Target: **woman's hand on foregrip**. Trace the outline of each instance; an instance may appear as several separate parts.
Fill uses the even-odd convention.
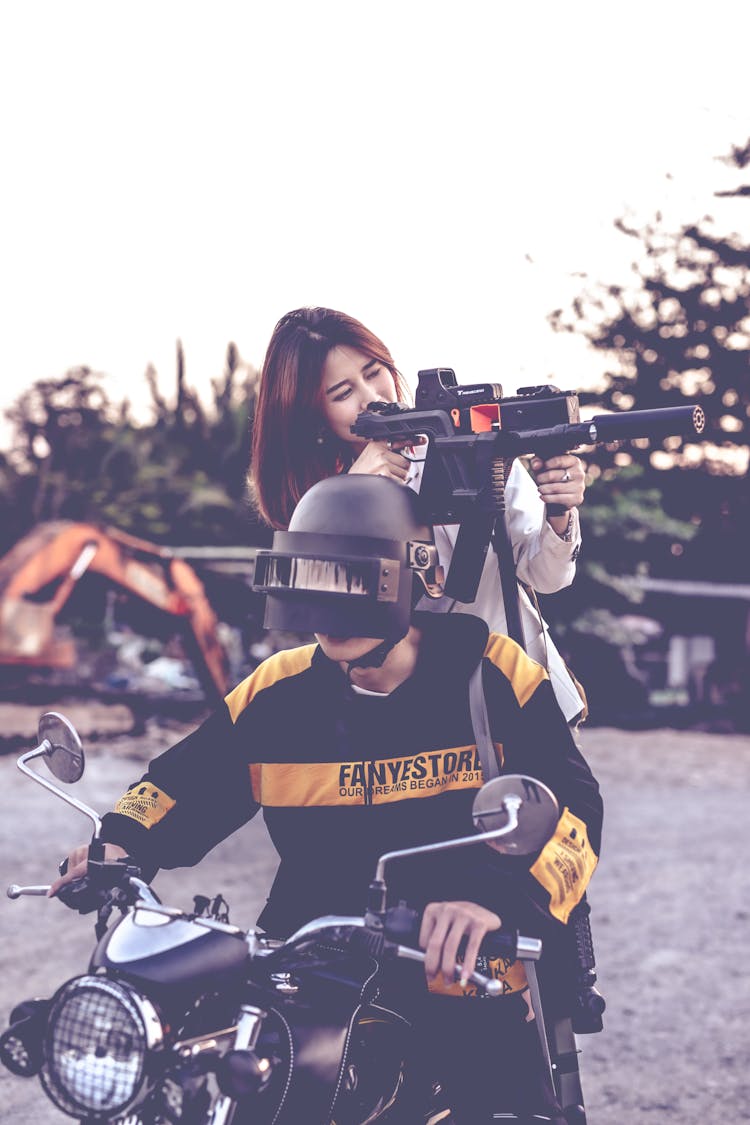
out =
[[[399,483],[405,483],[409,474],[410,462],[403,456],[399,450],[404,447],[404,443],[394,443],[379,441],[369,441],[348,471],[352,473],[383,476]]]
[[[568,532],[571,511],[581,505],[585,491],[585,469],[580,459],[571,454],[563,454],[544,461],[536,457],[531,461],[531,468],[534,472],[540,497],[544,503],[560,505],[563,509],[563,513],[558,515],[547,514],[547,521],[559,536],[565,537]]]
[[[585,472],[583,464],[579,458],[571,454],[563,454],[544,461],[536,457],[532,459],[531,464],[540,496],[545,503],[560,504],[567,512],[581,505],[585,491]]]
[[[88,862],[89,844],[83,844],[73,849],[67,858],[68,867],[65,874],[52,883],[48,892],[48,897],[54,897],[61,888],[76,879],[81,879],[88,871]],[[104,861],[111,861],[128,856],[127,850],[107,842],[104,846]]]
[[[447,983],[454,980],[459,948],[462,940],[466,939],[461,981],[463,985],[475,968],[480,945],[487,933],[501,927],[501,919],[497,914],[475,903],[460,901],[429,903],[424,910],[418,943],[425,951],[425,972],[430,981],[441,971]]]

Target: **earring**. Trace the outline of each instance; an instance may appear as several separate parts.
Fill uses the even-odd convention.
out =
[[[323,446],[326,442],[328,437],[327,432],[322,426],[318,431],[315,439],[317,446]]]

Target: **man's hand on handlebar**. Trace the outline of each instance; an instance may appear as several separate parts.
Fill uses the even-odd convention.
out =
[[[63,875],[51,884],[47,897],[55,897],[61,888],[75,880],[80,879],[88,873],[89,845],[84,844],[75,848],[67,857],[67,869]],[[126,850],[117,845],[106,843],[104,847],[104,862],[113,861],[128,856]]]
[[[453,981],[461,941],[466,940],[461,983],[464,985],[475,968],[481,942],[488,932],[501,928],[501,918],[490,910],[470,902],[454,901],[428,904],[423,913],[418,943],[425,951],[425,971],[429,980],[433,980],[440,971],[448,982]]]

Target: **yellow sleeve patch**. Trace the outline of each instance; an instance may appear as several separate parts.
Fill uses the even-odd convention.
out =
[[[571,911],[581,899],[598,862],[598,857],[591,848],[585,823],[570,812],[566,806],[560,818],[554,835],[545,846],[530,871],[536,879],[550,894],[550,913],[563,923],[567,923]]]
[[[147,829],[149,829],[162,820],[175,805],[176,801],[150,783],[140,783],[131,787],[123,797],[117,802],[114,811],[122,815],[128,816]]]
[[[317,645],[310,644],[293,649],[280,651],[261,663],[252,673],[226,696],[225,700],[233,722],[236,722],[238,717],[259,692],[286,678],[297,674],[307,669],[310,665]]]
[[[549,678],[545,669],[530,657],[517,643],[507,636],[491,633],[488,640],[484,655],[500,670],[509,682],[521,708],[529,700],[540,683]]]

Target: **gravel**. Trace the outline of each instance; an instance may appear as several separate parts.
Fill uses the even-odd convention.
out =
[[[630,1125],[635,1122],[713,1125],[750,1120],[750,1083],[746,1068],[750,1003],[750,973],[747,964],[750,881],[743,830],[750,776],[750,736],[660,729],[636,732],[596,727],[582,732],[582,748],[600,781],[605,799],[605,837],[603,855],[590,892],[600,989],[607,998],[604,1033],[578,1039],[589,1125]],[[77,917],[54,902],[33,898],[12,901],[0,898],[0,937],[4,969],[0,980],[0,1022],[19,999],[48,994],[68,977],[83,972],[93,945],[92,919]],[[0,759],[0,783],[3,792],[2,873],[5,884],[50,882],[60,857],[89,834],[83,816],[23,778],[8,755]],[[276,862],[261,819],[257,818],[193,869],[159,874],[155,884],[163,901],[189,908],[194,893],[223,894],[231,905],[232,921],[250,926],[263,902]],[[87,770],[74,795],[102,811],[139,775],[142,761],[179,738],[185,727],[152,725],[138,737],[119,734],[122,716],[112,716],[110,741],[87,742]],[[18,1125],[50,1125],[65,1119],[45,1098],[36,1080],[20,1080],[1,1070],[0,1081],[3,1119]],[[0,704],[0,731],[10,729]]]

